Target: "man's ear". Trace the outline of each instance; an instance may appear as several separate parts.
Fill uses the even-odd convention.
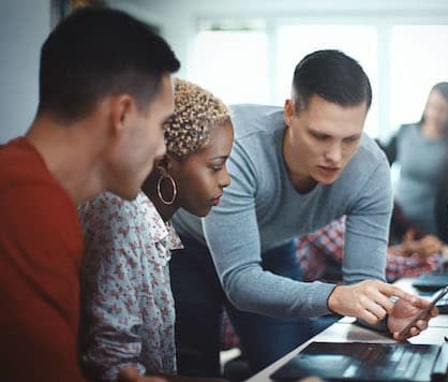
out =
[[[154,159],[154,167],[155,167],[161,172],[168,174],[173,174],[177,173],[180,169],[180,166],[181,162],[174,156],[168,153],[167,153]]]
[[[181,173],[183,172],[183,165],[185,162],[174,155],[170,153],[166,153],[164,156],[165,167],[167,172],[175,178]]]
[[[135,108],[135,104],[134,100],[130,95],[126,94],[121,94],[121,95],[114,97],[111,102],[111,115],[113,132],[116,134],[120,134],[124,131],[131,116],[133,108]]]
[[[284,109],[284,121],[287,126],[290,126],[293,116],[294,118],[295,111],[295,107],[294,103],[291,99],[287,99],[285,100]]]
[[[154,160],[154,167],[158,169],[158,170],[162,172],[166,172],[169,168],[169,161],[166,154],[165,155],[156,157]]]

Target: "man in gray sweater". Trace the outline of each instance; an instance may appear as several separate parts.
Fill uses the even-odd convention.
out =
[[[235,143],[227,165],[233,182],[226,190],[218,206],[202,221],[182,210],[175,216],[174,223],[185,245],[184,253],[174,253],[171,265],[173,291],[176,299],[178,361],[180,374],[203,376],[219,375],[218,351],[220,311],[225,304],[254,372],[265,366],[292,349],[313,334],[312,321],[303,318],[333,313],[355,317],[367,324],[383,328],[397,337],[397,333],[426,302],[384,282],[387,240],[392,203],[389,165],[381,149],[363,131],[365,119],[371,103],[371,88],[368,78],[358,63],[338,50],[323,50],[307,55],[296,67],[292,87],[292,98],[286,101],[284,108],[253,105],[234,106],[232,120],[235,131]],[[301,283],[299,264],[295,261],[294,238],[320,228],[343,215],[347,216],[343,270],[344,284],[339,286],[321,282]],[[409,335],[415,335],[426,328],[427,320],[421,320]],[[391,296],[398,297],[398,302],[392,303]]]

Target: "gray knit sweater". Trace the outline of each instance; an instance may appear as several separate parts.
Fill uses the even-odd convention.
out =
[[[327,299],[335,285],[318,282],[307,283],[294,281],[263,270],[260,265],[261,253],[297,236],[313,231],[342,216],[347,214],[345,248],[343,265],[344,283],[353,283],[366,279],[384,279],[387,241],[392,202],[389,166],[384,154],[374,141],[364,135],[358,150],[337,181],[330,185],[318,185],[309,193],[302,195],[297,193],[289,179],[282,155],[282,141],[285,128],[282,109],[278,107],[251,105],[233,106],[233,122],[235,130],[235,142],[228,163],[232,184],[226,189],[220,204],[205,218],[200,219],[182,210],[174,216],[173,221],[178,232],[208,243],[220,279],[228,297],[237,308],[262,314],[282,317],[315,316],[328,313]]]

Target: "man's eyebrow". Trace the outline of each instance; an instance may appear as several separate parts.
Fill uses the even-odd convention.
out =
[[[319,130],[317,130],[309,126],[307,128],[310,133],[324,137],[333,137],[335,136],[326,132],[323,132]],[[359,139],[362,135],[362,133],[354,133],[354,134],[347,136],[341,137],[341,139]]]
[[[326,136],[332,136],[332,135],[325,132],[323,132],[319,130],[317,130],[309,126],[307,128],[309,132],[310,132],[317,135]]]
[[[362,133],[357,133],[350,135],[343,138],[344,139],[357,139],[361,137],[362,135]]]

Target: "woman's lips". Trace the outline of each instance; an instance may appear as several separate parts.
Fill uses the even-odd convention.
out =
[[[217,197],[212,199],[211,202],[212,206],[217,206],[219,204],[220,200],[220,199],[222,196],[222,194]]]

